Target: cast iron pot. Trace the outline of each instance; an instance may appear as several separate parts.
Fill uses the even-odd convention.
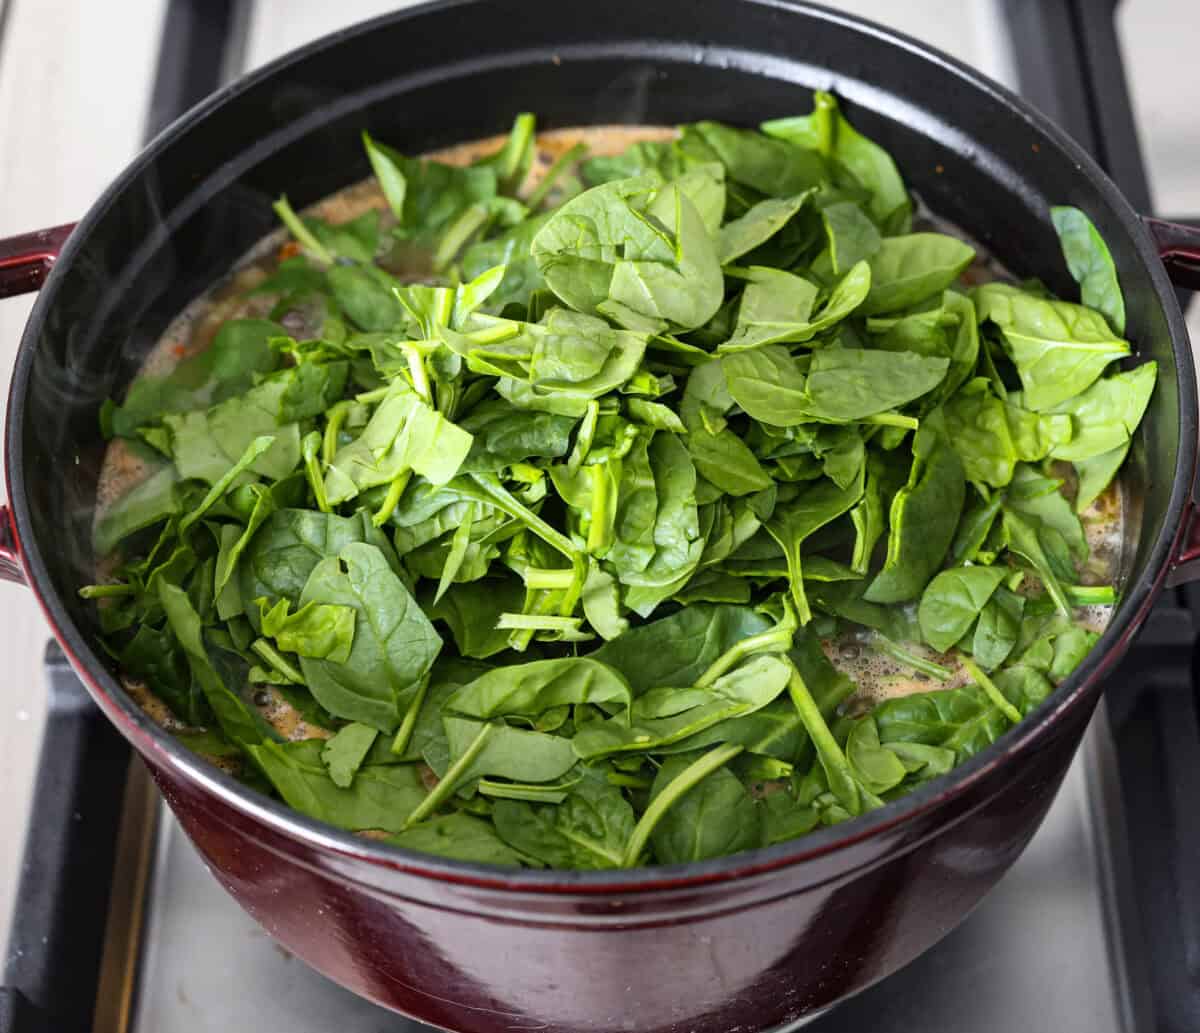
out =
[[[9,496],[7,568],[32,586],[61,645],[102,709],[145,758],[172,809],[223,885],[288,949],[356,993],[430,1023],[472,1033],[538,1027],[566,1033],[768,1030],[807,1016],[891,973],[948,933],[1007,869],[1041,823],[1097,701],[1103,676],[1123,654],[1169,573],[1200,556],[1200,535],[1191,531],[1197,439],[1196,385],[1185,325],[1159,254],[1195,285],[1200,247],[1182,228],[1146,224],[1077,144],[1014,96],[948,57],[868,23],[802,3],[615,0],[596,5],[504,0],[459,0],[415,8],[339,33],[287,56],[213,96],[163,133],[127,168],[64,242],[64,228],[9,243],[0,263],[9,291],[36,288],[51,264],[18,353],[9,403],[5,453]],[[816,87],[836,90],[854,123],[893,152],[911,185],[933,209],[963,226],[1010,266],[1072,296],[1046,209],[1068,203],[1087,211],[1111,247],[1128,304],[1128,335],[1162,372],[1127,475],[1133,499],[1121,605],[1095,651],[1035,714],[957,771],[864,818],[775,847],[694,865],[608,873],[514,871],[444,861],[352,837],[246,790],[163,735],[121,691],[110,661],[94,647],[94,617],[75,591],[91,578],[90,521],[101,454],[96,409],[123,388],[168,320],[275,224],[269,203],[283,191],[302,206],[369,173],[358,138],[362,128],[411,154],[503,131],[518,110],[534,110],[547,126],[621,121],[667,123],[713,118],[744,124],[805,111]]]

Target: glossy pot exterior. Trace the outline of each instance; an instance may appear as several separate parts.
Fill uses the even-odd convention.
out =
[[[671,5],[615,0],[593,10],[522,0],[462,0],[408,10],[317,43],[223,91],[166,131],[116,182],[74,232],[45,284],[22,343],[10,398],[5,458],[19,560],[66,652],[105,712],[148,760],[166,798],[222,883],[284,946],[354,991],[427,1022],[470,1033],[541,1027],[564,1033],[770,1030],[804,1017],[891,973],[951,930],[1009,866],[1038,828],[1098,699],[1101,677],[1121,656],[1177,558],[1191,512],[1197,424],[1193,363],[1178,306],[1144,225],[1081,150],[1009,94],[952,61],[884,31],[808,4],[715,0]],[[165,324],[275,224],[269,202],[285,190],[299,207],[368,173],[357,137],[362,128],[410,153],[504,130],[518,110],[535,110],[549,126],[617,121],[667,123],[712,117],[743,124],[808,110],[812,88],[834,88],[857,126],[892,150],[911,184],[931,208],[963,226],[1004,261],[1072,296],[1046,209],[1059,202],[1087,210],[1110,245],[1126,295],[1130,337],[1160,368],[1159,386],[1131,457],[1131,527],[1122,604],[1096,650],[1035,714],[957,771],[862,819],[771,848],[696,865],[618,873],[518,872],[445,861],[353,838],[240,787],[162,734],[119,689],[110,665],[92,646],[94,617],[74,589],[91,578],[90,523],[103,444],[95,428],[100,401],[118,395]]]

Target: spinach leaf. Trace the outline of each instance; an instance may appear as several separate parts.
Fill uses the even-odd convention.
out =
[[[935,388],[941,382],[949,366],[949,359],[905,353],[831,347],[819,350],[813,357],[806,384],[811,412],[815,418],[834,421],[859,420],[901,406]]]
[[[1085,214],[1077,208],[1067,206],[1051,207],[1051,217],[1062,246],[1064,257],[1072,276],[1080,286],[1083,304],[1102,313],[1116,333],[1122,334],[1125,329],[1125,306],[1113,259],[1102,237]]]
[[[435,484],[443,484],[453,478],[469,454],[473,443],[471,435],[428,406],[401,380],[395,380],[358,438],[338,450],[326,473],[324,488],[329,503],[335,505],[353,498],[366,488],[389,483],[411,470]]]
[[[627,709],[632,700],[630,687],[617,671],[598,661],[584,657],[565,657],[497,668],[457,690],[444,704],[447,710],[481,719],[515,715],[534,716],[554,707],[585,704]]]
[[[723,301],[723,282],[715,248],[694,205],[676,183],[661,185],[650,175],[596,186],[567,202],[534,237],[530,250],[549,288],[568,305],[583,313],[595,315],[609,301],[617,307],[607,311],[624,323],[625,312],[641,318],[633,329],[643,328],[645,320],[687,328],[698,327],[709,320]]]
[[[551,867],[586,869],[612,869],[620,866],[625,845],[633,832],[635,821],[633,809],[619,790],[599,777],[585,777],[559,806],[537,806],[529,803],[509,800],[497,800],[493,816],[497,832],[504,841],[516,850]]]
[[[285,599],[297,604],[314,568],[321,560],[338,555],[348,545],[355,542],[367,542],[390,552],[386,538],[362,515],[348,517],[302,509],[281,509],[271,514],[252,538],[238,567],[241,596],[247,606],[246,613],[255,627],[259,627],[260,615],[254,600],[260,598]]]
[[[767,631],[771,623],[763,616],[746,606],[701,604],[686,608],[668,616],[630,629],[624,634],[589,654],[590,658],[613,667],[625,677],[636,697],[655,686],[691,686],[716,660],[739,642]]]
[[[871,272],[870,291],[860,307],[861,313],[869,315],[897,311],[917,304],[949,287],[975,258],[975,250],[958,238],[936,233],[915,233],[907,235],[883,238],[878,249],[868,260]]]
[[[767,344],[790,342],[805,343],[835,326],[859,309],[868,295],[871,282],[871,269],[864,260],[851,267],[834,286],[819,307],[813,308],[819,292],[810,282],[791,273],[762,267],[751,267],[745,274],[749,282],[743,294],[734,333],[718,350],[724,352],[756,348]]]
[[[331,781],[340,788],[347,788],[351,786],[355,776],[378,736],[378,730],[362,724],[352,723],[345,726],[325,744],[320,756],[328,770]]]
[[[662,819],[657,823],[650,837],[656,857],[660,863],[682,863],[731,854],[760,845],[762,834],[762,818],[760,809],[746,788],[727,767],[720,767],[673,800]],[[668,758],[659,770],[651,790],[651,802],[671,792],[671,785],[695,760],[690,754]]]
[[[573,745],[578,756],[585,761],[621,752],[654,750],[683,740],[717,724],[761,709],[779,695],[787,683],[790,667],[772,655],[757,655],[731,671],[715,679],[710,686],[685,691],[670,687],[652,689],[637,697],[628,720],[623,715],[585,725],[574,736]]]
[[[725,265],[758,247],[780,231],[805,205],[812,193],[806,192],[790,198],[768,198],[756,204],[743,215],[720,228],[717,239],[717,252],[720,263]]]
[[[171,630],[183,651],[193,679],[198,685],[226,737],[243,748],[270,738],[274,734],[260,715],[228,683],[225,676],[218,668],[203,638],[201,621],[183,589],[165,580],[158,581],[158,596]]]
[[[350,543],[335,556],[323,559],[312,568],[299,601],[348,607],[356,613],[354,638],[349,657],[342,663],[302,656],[300,661],[305,680],[316,699],[332,714],[385,731],[393,731],[443,645],[432,625],[376,547],[363,543]]]
[[[881,249],[882,239],[875,225],[863,212],[859,205],[853,202],[840,202],[823,207],[821,213],[828,241],[831,269],[837,275],[843,274],[860,261],[869,259]]]
[[[270,339],[287,334],[281,325],[267,320],[241,319],[224,322],[208,347],[180,363],[166,376],[141,376],[133,382],[122,405],[109,409],[108,422],[111,435],[133,437],[138,427],[159,421],[164,413],[175,413],[203,409],[215,403],[243,392],[252,385],[255,375],[268,373],[276,368],[280,356],[269,345]]]
[[[815,150],[845,167],[858,183],[870,191],[869,209],[873,218],[887,233],[902,233],[907,231],[911,203],[896,164],[887,151],[854,129],[841,113],[836,98],[827,91],[815,91],[812,115],[772,120],[761,125],[763,133],[790,141],[802,147]]]
[[[496,628],[501,613],[520,611],[525,593],[519,582],[511,577],[501,580],[489,578],[451,586],[440,600],[425,609],[431,620],[442,620],[447,624],[460,654],[467,657],[485,659],[505,650],[509,644],[509,631]]]
[[[1004,663],[1017,643],[1025,604],[1025,598],[1000,585],[982,611],[974,634],[971,651],[976,661],[986,670],[994,670]]]
[[[1052,412],[1069,414],[1073,432],[1069,437],[1054,442],[1048,452],[1053,458],[1076,462],[1091,459],[1119,448],[1128,443],[1144,415],[1156,383],[1157,363],[1149,361],[1133,369],[1098,379],[1080,394],[1056,406]]]
[[[1129,450],[1130,441],[1117,448],[1088,459],[1078,460],[1074,463],[1079,479],[1075,507],[1077,512],[1082,513],[1106,490],[1124,461]]]
[[[795,361],[784,346],[768,345],[757,349],[730,352],[720,360],[729,392],[733,399],[747,414],[761,422],[776,426],[795,425],[811,419],[810,401],[805,389],[805,378]]]
[[[924,640],[940,652],[946,652],[963,637],[1008,574],[1002,567],[959,567],[940,572],[926,587],[922,595],[918,615]]]
[[[389,843],[403,848],[463,861],[510,867],[518,866],[527,860],[527,856],[512,849],[500,838],[492,825],[482,819],[463,813],[453,813],[434,818],[413,826],[388,838]]]
[[[965,497],[965,477],[962,464],[944,433],[938,432],[936,419],[924,423],[914,438],[912,467],[907,485],[898,491],[891,505],[887,556],[883,568],[864,593],[863,599],[877,603],[906,601],[919,595],[941,563],[953,539]]]
[[[860,466],[857,478],[845,489],[831,481],[823,479],[812,487],[805,490],[791,503],[777,507],[771,518],[763,526],[782,549],[786,560],[791,594],[802,624],[812,618],[804,588],[801,544],[814,532],[846,512],[858,502],[863,492],[863,470]]]
[[[737,129],[710,121],[703,121],[684,127],[681,143],[684,149],[690,144],[704,148],[718,159],[725,167],[728,178],[773,197],[790,197],[821,184],[828,179],[827,165],[817,152],[749,130]]]
[[[1066,302],[1037,297],[1006,284],[990,283],[974,289],[974,299],[981,322],[990,322],[1000,329],[1007,350],[1019,374],[1024,391],[1023,404],[1033,411],[1051,410],[1086,390],[1103,372],[1111,362],[1131,353],[1129,343],[1113,335],[1103,316],[1093,310]]]
[[[415,767],[411,765],[369,765],[359,768],[349,786],[341,787],[332,780],[322,758],[326,745],[324,740],[312,739],[293,742],[266,742],[246,747],[248,752],[286,802],[301,813],[351,831],[372,830],[400,831],[408,814],[417,807],[426,794]]]

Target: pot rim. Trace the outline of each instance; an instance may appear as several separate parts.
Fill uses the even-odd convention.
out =
[[[344,28],[297,48],[220,89],[162,130],[122,171],[88,211],[68,241],[42,289],[21,338],[10,387],[5,444],[7,490],[26,577],[59,644],[103,711],[142,754],[251,820],[301,844],[377,866],[442,881],[498,890],[553,894],[660,891],[724,881],[802,864],[877,838],[954,799],[1048,736],[1069,710],[1081,706],[1126,649],[1148,613],[1165,578],[1183,530],[1195,475],[1197,444],[1197,386],[1183,315],[1149,234],[1129,202],[1085,150],[1045,116],[1004,87],[961,62],[900,32],[805,0],[747,0],[743,2],[837,24],[921,58],[1016,111],[1035,134],[1050,141],[1091,181],[1134,242],[1138,257],[1147,267],[1170,332],[1178,377],[1180,439],[1167,515],[1142,572],[1134,578],[1112,621],[1081,665],[1036,711],[966,763],[880,809],[838,826],[822,828],[792,841],[702,862],[611,871],[510,869],[443,858],[360,837],[309,817],[244,786],[194,753],[156,725],[125,692],[67,613],[35,540],[20,448],[20,433],[36,344],[65,272],[104,213],[141,169],[198,121],[217,113],[226,102],[308,57],[383,26],[478,0],[432,0]],[[605,57],[613,57],[613,44],[599,43]],[[582,55],[589,45],[575,45],[571,53]]]

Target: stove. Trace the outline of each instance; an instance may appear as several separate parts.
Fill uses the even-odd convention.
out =
[[[1126,660],[1108,681],[1105,698],[1045,823],[1014,867],[967,921],[909,967],[809,1023],[812,1033],[1196,1033],[1200,1026],[1200,826],[1194,819],[1200,792],[1200,704],[1196,666],[1200,638],[1200,587],[1166,591]],[[264,1029],[306,1033],[412,1033],[429,1029],[371,1005],[327,981],[272,941],[220,888],[157,795],[144,768],[95,708],[54,644],[46,649],[47,715],[18,891],[0,992],[0,1033],[170,1033]],[[1150,210],[1150,180],[1142,159],[1120,32],[1132,9],[1157,6],[1140,0],[1029,0],[909,1],[862,0],[838,5],[879,18],[969,60],[1018,89],[1089,147],[1139,209]],[[355,19],[396,7],[378,0],[271,3],[266,0],[167,0],[146,129],[152,135],[199,99],[247,67]],[[1178,16],[1167,27],[1200,35],[1200,6],[1159,2]]]

